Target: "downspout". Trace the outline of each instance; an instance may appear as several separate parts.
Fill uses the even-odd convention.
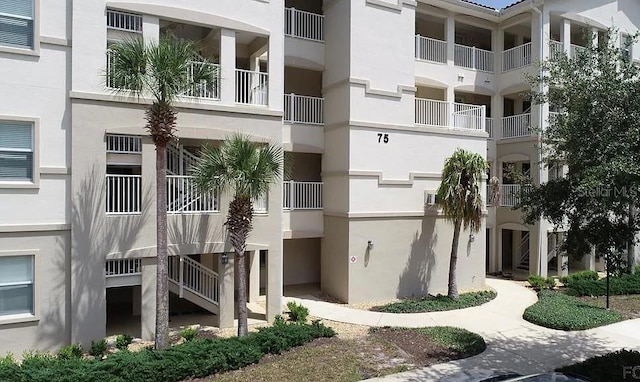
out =
[[[541,10],[534,6],[534,0],[530,0],[529,4],[531,8],[539,17],[539,62],[542,63],[544,58],[544,48],[543,15]],[[538,166],[539,184],[540,186],[543,171],[542,166],[542,127],[544,122],[542,108],[540,108],[539,115],[539,129]],[[540,232],[538,236],[538,249],[539,255],[537,265],[537,274],[540,275],[542,267],[542,261],[546,262],[547,254],[542,253],[542,246],[543,240],[546,240],[546,232]],[[540,82],[538,92],[541,93],[544,91],[544,85]],[[542,66],[539,72],[541,79],[542,77]]]

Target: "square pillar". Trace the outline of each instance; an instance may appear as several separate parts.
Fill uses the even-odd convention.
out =
[[[502,133],[502,119],[504,112],[504,101],[502,95],[496,95],[491,98],[491,117],[493,120],[493,139],[496,141],[501,139]],[[496,164],[494,175],[498,176],[498,169]]]
[[[236,73],[235,74],[236,64],[236,32],[228,29],[222,29],[220,33],[220,49],[221,93],[221,104],[234,105],[235,101]]]
[[[563,44],[564,51],[568,53],[570,52],[571,38],[571,23],[569,19],[562,19],[561,30],[561,41]]]
[[[142,31],[143,39],[146,43],[153,42],[157,42],[159,39],[160,28],[159,23],[159,18],[156,16],[148,15],[144,14],[143,17],[143,29]]]
[[[266,310],[266,316],[268,321],[272,321],[275,316],[282,313],[283,295],[283,278],[282,267],[283,261],[282,246],[278,250],[270,249],[267,253],[266,263],[267,267]]]
[[[502,60],[503,56],[502,53],[504,50],[504,30],[499,28],[491,30],[492,49],[491,49],[494,53],[494,72],[499,74],[502,70]],[[492,104],[492,116],[496,115],[495,114]]]
[[[596,253],[595,251],[595,247],[593,247],[590,253],[583,256],[582,263],[584,269],[594,271],[595,269],[595,257]]]
[[[503,247],[502,246],[503,233],[503,229],[498,227],[496,227],[495,231],[495,235],[496,241],[495,239],[496,247],[496,271],[500,272],[503,271],[502,256]]]
[[[234,299],[235,290],[234,256],[230,253],[228,257],[228,263],[224,264],[222,261],[222,255],[218,256],[219,293],[219,307],[218,324],[220,328],[230,328],[234,326],[235,310],[235,297]]]
[[[254,250],[249,252],[249,285],[248,302],[255,302],[258,300],[260,293],[260,250]]]
[[[538,275],[546,278],[548,274],[548,264],[547,260],[548,254],[548,240],[547,236],[548,230],[548,221],[538,221],[530,232],[530,269],[530,274]]]
[[[489,231],[489,250],[487,254],[489,258],[489,268],[486,272],[491,273],[498,272],[499,270],[497,264],[497,247],[496,243],[497,235],[494,233],[498,230],[495,228],[491,228]]]
[[[156,299],[157,277],[157,258],[154,257],[141,258],[141,301],[140,306],[141,328],[141,339],[147,341],[153,341],[155,338],[156,312]]]
[[[455,19],[454,14],[450,13],[447,17],[446,22],[446,30],[447,52],[447,57],[448,65],[454,66],[455,44]]]

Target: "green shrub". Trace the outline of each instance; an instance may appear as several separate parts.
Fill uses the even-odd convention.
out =
[[[128,345],[132,343],[133,338],[131,335],[125,334],[121,334],[116,337],[115,345],[117,349],[123,350],[128,348]]]
[[[606,293],[606,277],[598,280],[592,280],[586,279],[569,281],[567,285],[567,293],[573,296],[604,296]],[[640,273],[636,274],[624,274],[620,276],[610,276],[610,291],[611,295],[640,294]]]
[[[304,306],[293,301],[287,302],[287,307],[289,311],[289,320],[295,322],[302,323],[306,322],[307,318],[309,314],[309,309]]]
[[[191,341],[195,338],[198,333],[198,330],[194,328],[186,328],[181,331],[181,336],[187,341]]]
[[[535,275],[530,275],[527,280],[534,289],[538,291],[545,289],[553,289],[556,284],[554,277],[549,277],[545,278],[541,276]]]
[[[92,340],[90,349],[89,354],[94,357],[100,359],[106,354],[107,350],[107,343],[105,339],[102,339],[97,341],[93,341]]]
[[[105,360],[71,359],[61,359],[50,354],[34,352],[25,353],[22,365],[17,365],[11,357],[0,358],[0,381],[23,382],[52,382],[175,382],[238,369],[257,362],[268,352],[277,353],[319,337],[336,335],[332,329],[314,320],[313,324],[282,323],[262,329],[243,338],[195,339],[162,351],[145,349],[139,352],[122,351],[109,355]]]
[[[78,359],[82,358],[83,354],[83,347],[79,344],[74,344],[65,346],[60,349],[57,355],[59,359],[68,360],[74,359]]]
[[[597,272],[589,270],[583,270],[585,271],[580,271],[572,273],[567,276],[560,277],[560,282],[566,285],[574,281],[581,280],[598,280],[599,276]]]
[[[613,323],[620,321],[622,317],[618,312],[612,311],[586,303],[576,298],[557,292],[543,290],[538,293],[539,301],[526,309],[523,315],[524,319],[534,324],[549,328],[568,331],[577,330],[583,330]]]
[[[640,365],[640,352],[627,350],[622,349],[618,351],[600,356],[590,358],[582,362],[557,369],[556,371],[568,373],[574,373],[585,377],[593,381],[620,381],[624,379],[624,373],[625,367]],[[630,374],[626,378],[631,379]]]
[[[457,309],[461,309],[481,305],[490,301],[496,297],[495,291],[482,291],[460,294],[458,301],[443,295],[431,296],[418,299],[408,299],[397,302],[371,308],[372,311],[386,312],[391,313],[417,313],[424,312],[445,311]]]

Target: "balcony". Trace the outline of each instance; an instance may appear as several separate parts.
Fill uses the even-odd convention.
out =
[[[140,175],[116,175],[106,174],[106,213],[112,215],[116,215],[137,214],[141,213],[141,181],[142,179]]]
[[[447,42],[441,40],[415,35],[415,57],[416,59],[440,63],[447,64]]]
[[[284,97],[284,114],[283,119],[285,123],[298,124],[319,125],[323,125],[323,107],[324,99],[320,97],[304,96],[293,94],[286,94]]]
[[[309,182],[287,181],[283,183],[283,236],[285,239],[298,238],[307,238],[322,237],[324,232],[324,225],[322,193],[323,186],[323,182]]]
[[[298,10],[294,8],[285,8],[285,36],[293,37],[318,42],[324,42],[324,16],[310,12]]]
[[[487,133],[489,137],[489,139],[493,139],[494,137],[494,119],[492,118],[486,118],[485,121],[485,126],[486,124],[485,130]]]
[[[464,45],[454,44],[454,66],[492,73],[494,70],[494,52]]]
[[[236,103],[245,105],[264,106],[268,106],[268,74],[256,71],[252,71],[240,69],[236,69]]]
[[[500,206],[507,207],[511,207],[515,206],[518,202],[521,189],[521,186],[516,184],[504,184],[500,186]]]
[[[506,72],[519,69],[531,65],[532,61],[532,43],[526,43],[503,51],[503,64],[502,71]]]
[[[287,181],[283,185],[283,208],[287,210],[319,210],[323,208],[322,196],[323,182],[309,182]]]
[[[485,131],[485,106],[456,103],[436,100],[415,98],[415,123],[419,125],[441,127],[457,129]]]
[[[524,137],[528,137],[531,136],[531,113],[526,113],[502,118],[502,133],[501,138],[504,139]]]

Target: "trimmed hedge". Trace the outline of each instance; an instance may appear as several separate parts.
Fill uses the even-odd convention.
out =
[[[567,276],[563,276],[559,278],[560,282],[566,285],[572,282],[579,280],[598,280],[599,276],[597,272],[589,270],[583,270],[585,271],[580,271],[572,273]]]
[[[586,303],[574,297],[557,292],[547,290],[543,290],[538,293],[539,301],[526,309],[523,315],[524,319],[534,324],[553,329],[563,330],[567,331],[588,329],[613,323],[622,320],[622,316],[617,312],[609,310]]]
[[[573,373],[583,376],[593,381],[611,381],[613,382],[625,380],[633,380],[631,373],[631,368],[640,365],[640,352],[636,351],[623,350],[618,351],[600,356],[590,358],[580,363],[575,364],[557,369],[558,372]]]
[[[21,365],[17,365],[10,357],[0,358],[0,381],[28,382],[175,382],[190,378],[197,378],[241,368],[257,362],[267,353],[277,354],[320,337],[332,337],[336,332],[316,320],[311,324],[287,323],[277,319],[273,326],[260,329],[244,338],[198,339],[174,346],[164,351],[146,349],[135,353],[124,350],[111,355],[104,360],[74,359],[61,359],[49,354],[35,353],[26,355]]]
[[[598,280],[586,279],[567,280],[567,293],[573,296],[604,296],[606,293],[606,278],[598,279]],[[610,276],[610,291],[611,295],[617,295],[640,294],[640,273],[636,273],[634,274],[624,274],[618,277]]]
[[[457,300],[452,299],[445,295],[430,296],[419,299],[408,299],[380,306],[373,307],[369,310],[375,311],[393,313],[416,313],[427,312],[444,311],[467,308],[484,304],[494,299],[496,295],[495,291],[481,291],[461,294]]]
[[[544,289],[552,289],[556,286],[556,282],[553,277],[549,277],[545,278],[541,276],[535,275],[530,275],[527,280],[530,285],[537,291]]]

